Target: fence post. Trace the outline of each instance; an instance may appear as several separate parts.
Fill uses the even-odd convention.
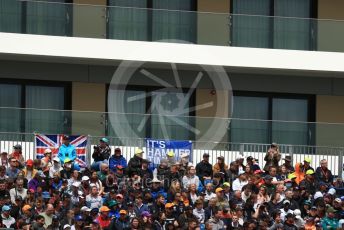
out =
[[[343,167],[342,169],[343,163],[343,150],[340,150],[339,158],[338,163],[338,177],[343,178]]]
[[[240,144],[240,148],[239,152],[240,150],[240,155],[242,155],[243,157],[244,153],[244,144]]]

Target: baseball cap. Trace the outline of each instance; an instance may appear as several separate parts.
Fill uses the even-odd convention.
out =
[[[135,154],[138,155],[140,155],[145,152],[141,149],[139,148],[135,150]]]
[[[91,211],[92,212],[98,213],[99,211],[99,209],[97,208],[92,208]]]
[[[147,211],[143,211],[141,214],[141,216],[145,217],[149,217],[152,215]]]
[[[174,206],[173,203],[166,203],[165,206],[165,208],[172,208]]]
[[[65,158],[64,163],[68,163],[72,161],[71,160],[70,158]]]
[[[117,165],[116,168],[120,170],[123,170],[125,168],[121,165]]]
[[[75,218],[76,221],[82,221],[83,219],[82,215],[76,215]]]
[[[60,160],[57,156],[53,158],[53,161],[58,162],[60,162]]]
[[[335,195],[336,194],[336,190],[334,188],[330,188],[328,192],[328,194]]]
[[[100,139],[101,142],[108,143],[110,141],[106,138],[104,137]]]
[[[86,206],[83,206],[80,210],[80,211],[84,211],[89,212],[92,210]]]
[[[69,140],[71,138],[67,135],[64,135],[63,138],[63,140]]]
[[[326,212],[329,213],[334,213],[338,211],[336,210],[331,206],[328,208],[327,208]]]
[[[174,152],[173,151],[169,151],[167,154],[167,156],[172,157],[174,157]]]
[[[189,157],[189,154],[187,153],[182,153],[180,157],[182,158]]]
[[[283,204],[290,204],[290,201],[289,200],[285,200],[284,199]]]
[[[119,214],[125,214],[126,216],[127,212],[127,211],[123,209],[119,211]]]
[[[334,201],[338,203],[341,203],[342,202],[340,198],[336,198]]]
[[[33,166],[34,162],[32,159],[28,159],[26,162],[26,166]]]
[[[10,206],[6,205],[5,204],[2,208],[2,212],[9,211],[11,210]]]
[[[101,212],[107,212],[111,210],[107,207],[107,206],[103,206],[98,210]]]
[[[216,193],[224,191],[222,190],[224,189],[220,187],[215,190]]]
[[[266,180],[270,180],[274,178],[270,175],[267,175],[263,178]]]
[[[19,144],[17,144],[12,147],[15,149],[22,149],[22,146]]]
[[[48,191],[44,191],[43,193],[42,191],[42,198],[46,199],[50,199],[51,197],[50,198],[50,193]]]
[[[72,183],[72,186],[77,187],[81,186],[80,185],[80,182],[78,181],[76,181]]]
[[[52,153],[52,150],[48,148],[46,150],[45,148],[44,154],[51,153]]]
[[[314,196],[314,200],[319,199],[317,198],[322,198],[323,196],[323,194],[319,191],[315,193]]]
[[[110,207],[114,207],[113,206],[117,205],[117,201],[113,200],[112,200],[108,202],[108,206]]]
[[[224,182],[223,185],[225,187],[230,187],[230,183],[228,182]]]
[[[203,157],[209,157],[210,156],[209,153],[205,153],[204,152]]]
[[[71,228],[72,227],[68,224],[67,224],[63,226],[63,229]]]
[[[88,181],[90,178],[87,176],[83,176],[82,179],[82,181]]]
[[[311,158],[309,157],[305,157],[304,162],[311,163]]]
[[[286,218],[295,218],[295,215],[291,213],[287,213],[285,217]]]

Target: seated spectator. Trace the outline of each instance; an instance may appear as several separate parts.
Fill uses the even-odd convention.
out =
[[[183,177],[182,181],[184,188],[184,189],[188,189],[191,184],[195,184],[197,189],[199,186],[200,181],[197,175],[196,174],[196,170],[194,166],[189,166],[187,170],[187,174]]]
[[[6,170],[6,176],[11,179],[13,180],[19,175],[17,174],[21,171],[18,169],[19,165],[18,160],[16,158],[12,157],[9,158],[10,165]]]
[[[101,170],[100,169],[100,164],[106,161],[108,162],[111,155],[111,150],[109,146],[109,140],[106,138],[104,137],[99,140],[99,144],[93,147],[94,151],[93,152],[92,157],[94,161],[91,166],[91,169],[97,171]]]
[[[15,183],[15,187],[9,190],[10,195],[11,201],[14,205],[15,203],[15,199],[18,195],[19,196],[24,200],[26,199],[27,195],[27,189],[23,187],[24,185],[24,180],[22,179],[17,179]]]
[[[122,155],[121,150],[120,148],[116,148],[113,155],[109,158],[109,168],[112,172],[116,173],[117,171],[118,166],[121,166],[121,169],[125,169],[127,166],[127,161]]]
[[[213,166],[213,174],[222,173],[225,175],[225,179],[226,181],[227,177],[228,165],[224,163],[224,158],[223,156],[219,156],[217,159],[217,163]],[[221,183],[225,182],[225,181],[221,181]]]
[[[328,169],[328,163],[326,159],[322,159],[320,163],[320,167],[317,168],[315,173],[315,177],[318,182],[321,182],[319,181],[326,183],[328,185],[332,184],[333,182],[333,176],[331,170]]]
[[[239,174],[239,177],[235,180],[233,182],[232,187],[233,191],[239,190],[241,191],[244,185],[248,184],[247,178],[245,173],[243,172],[245,171],[241,171]]]
[[[212,166],[209,162],[209,155],[208,153],[204,153],[203,156],[203,160],[196,165],[196,174],[202,183],[204,183],[204,180],[209,179],[207,180],[211,179],[212,175],[213,175],[213,171]]]

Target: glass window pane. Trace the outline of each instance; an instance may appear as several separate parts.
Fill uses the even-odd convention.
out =
[[[113,136],[127,138],[139,137],[144,138],[147,126],[145,118],[148,117],[144,115],[146,111],[146,92],[144,91],[118,90],[112,93],[113,97],[115,101],[116,105],[123,105],[123,107],[119,106],[115,107],[115,113],[110,113],[109,116],[110,122],[108,128],[108,135]],[[125,131],[123,132],[119,130]]]
[[[21,31],[21,18],[22,14],[21,9],[22,2],[21,1],[7,0],[0,0],[0,31],[3,32],[9,32],[20,33]]]
[[[270,13],[270,0],[233,0],[233,14],[231,19],[232,29],[232,39],[231,44],[232,46],[249,47],[270,48],[270,26],[271,18],[267,17]],[[263,16],[256,16],[261,15]]]
[[[268,98],[264,97],[253,97],[239,96],[235,96],[234,99],[233,118],[248,119],[257,119],[255,120],[238,120],[234,119],[231,121],[230,132],[231,142],[236,143],[269,143],[269,130],[268,132],[269,125],[267,121],[268,119],[268,106],[269,102]],[[264,120],[262,121],[256,121],[258,120]]]
[[[27,22],[26,29],[27,33],[32,34],[51,35],[64,36],[68,35],[67,32],[68,24],[71,19],[69,19],[70,15],[66,13],[69,6],[71,5],[65,4],[61,4],[65,2],[64,0],[47,0],[44,2],[33,2],[27,1]],[[48,2],[56,2],[53,4]]]
[[[21,86],[19,85],[4,84],[0,84],[0,107],[9,107],[18,108],[16,109],[0,109],[0,131],[3,132],[20,132],[21,114],[21,109],[17,109],[21,107]]]
[[[191,135],[190,131],[192,131],[191,119],[189,116],[189,103],[187,100],[186,104],[180,104],[186,101],[182,99],[186,96],[182,93],[170,92],[153,92],[152,97],[152,103],[151,107],[152,111],[151,124],[151,128],[152,138],[170,139],[179,140],[189,140]]]
[[[293,121],[308,122],[308,101],[305,99],[286,99],[274,98],[272,106],[272,117],[273,121],[272,126],[272,141],[282,144],[307,145],[308,143],[308,127],[307,123],[285,122],[279,122],[274,120],[286,121]]]
[[[195,5],[194,0],[153,0],[153,9],[167,9],[172,11],[162,10],[153,10],[153,29],[152,27],[153,32],[152,37],[153,41],[160,40],[164,40],[168,39],[184,41],[195,43],[196,41],[196,33],[197,23],[196,25],[197,13],[195,12],[189,12],[195,10]]]
[[[48,134],[57,134],[64,133],[64,120],[65,122],[64,112],[60,111],[38,110],[31,109],[26,111],[25,118],[26,122],[25,127],[26,132],[40,132]],[[46,109],[55,110],[63,110],[65,105],[64,104],[64,87],[33,86],[26,86],[26,108]]]
[[[147,0],[109,0],[109,6],[120,6],[118,7],[109,7],[109,22],[108,26],[109,32],[108,36],[112,39],[135,40],[139,40],[146,41],[148,38],[148,14],[149,10],[145,9],[147,6]]]
[[[285,49],[307,50],[311,50],[311,26],[312,20],[308,18],[310,18],[311,0],[275,0],[274,8],[275,16],[280,16],[283,18],[276,17],[274,21],[274,48]]]

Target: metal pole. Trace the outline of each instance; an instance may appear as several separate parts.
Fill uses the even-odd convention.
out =
[[[338,177],[343,178],[343,167],[342,169],[343,165],[343,150],[340,150],[339,158],[338,163]]]

